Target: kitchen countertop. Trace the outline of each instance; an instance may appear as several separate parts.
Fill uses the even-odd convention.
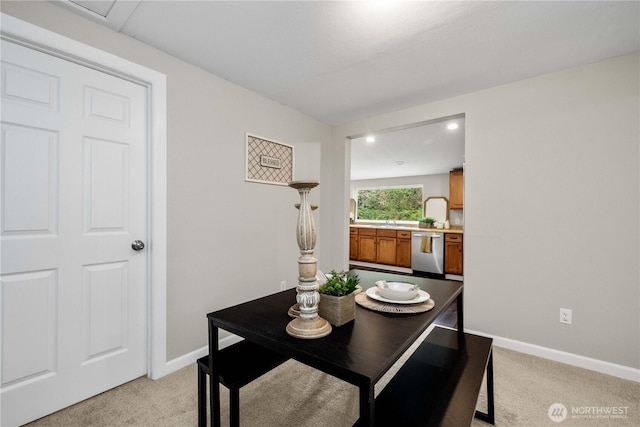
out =
[[[394,230],[413,231],[422,232],[426,231],[448,233],[463,234],[463,226],[453,226],[449,229],[425,228],[414,227],[408,226],[388,226],[372,224],[350,224],[350,227],[359,228],[364,228],[387,229]]]

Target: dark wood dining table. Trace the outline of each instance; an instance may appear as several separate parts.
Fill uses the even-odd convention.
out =
[[[428,312],[413,314],[390,314],[357,307],[355,320],[343,326],[335,327],[328,336],[318,339],[300,339],[289,336],[285,329],[289,321],[288,310],[295,302],[296,289],[290,289],[208,314],[209,334],[209,364],[212,368],[212,378],[216,378],[215,365],[215,355],[218,350],[219,328],[227,331],[359,387],[359,426],[375,426],[375,407],[374,386],[444,310],[456,303],[458,338],[463,343],[463,284],[459,282],[405,276],[383,273],[362,272],[361,283],[365,289],[373,285],[373,280],[404,280],[419,284],[420,288],[429,293],[436,306]],[[219,418],[220,392],[218,381],[210,381],[210,404]]]

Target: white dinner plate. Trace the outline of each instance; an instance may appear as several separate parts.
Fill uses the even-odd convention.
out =
[[[412,304],[421,303],[430,300],[430,295],[426,292],[422,290],[418,290],[418,295],[414,299],[408,300],[393,300],[382,297],[378,292],[376,286],[369,288],[366,291],[367,296],[373,299],[378,301],[396,304]]]

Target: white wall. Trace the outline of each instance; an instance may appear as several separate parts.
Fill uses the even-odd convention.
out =
[[[296,178],[320,179],[319,145],[331,139],[330,127],[132,39],[76,15],[48,2],[2,2],[2,12],[167,74],[168,223],[167,308],[167,356],[170,361],[207,345],[206,313],[277,291],[283,279],[292,287],[296,285],[298,250],[295,235],[297,212],[293,206],[299,199],[296,190],[285,187],[244,182],[244,145],[245,131],[296,146]],[[319,191],[310,200],[319,200]],[[322,226],[316,214],[318,230]]]
[[[334,236],[345,236],[331,254],[334,265],[346,265],[348,257],[347,222],[349,185],[348,175],[349,155],[347,137],[460,113],[465,113],[465,326],[469,329],[636,369],[640,367],[639,182],[639,56],[635,54],[538,77],[347,124],[334,128],[332,144],[324,148],[323,159],[329,159],[333,167],[321,176],[324,181],[332,179],[332,186],[322,197],[335,196],[331,212],[322,212],[325,229]],[[559,324],[560,307],[573,309],[573,326]]]

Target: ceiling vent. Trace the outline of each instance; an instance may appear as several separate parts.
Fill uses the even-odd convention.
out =
[[[52,0],[57,4],[66,8],[78,14],[100,23],[118,31],[122,28],[138,6],[141,0]]]
[[[115,0],[111,1],[105,1],[99,0],[95,1],[71,0],[70,2],[75,4],[103,17],[106,18],[116,2]]]

